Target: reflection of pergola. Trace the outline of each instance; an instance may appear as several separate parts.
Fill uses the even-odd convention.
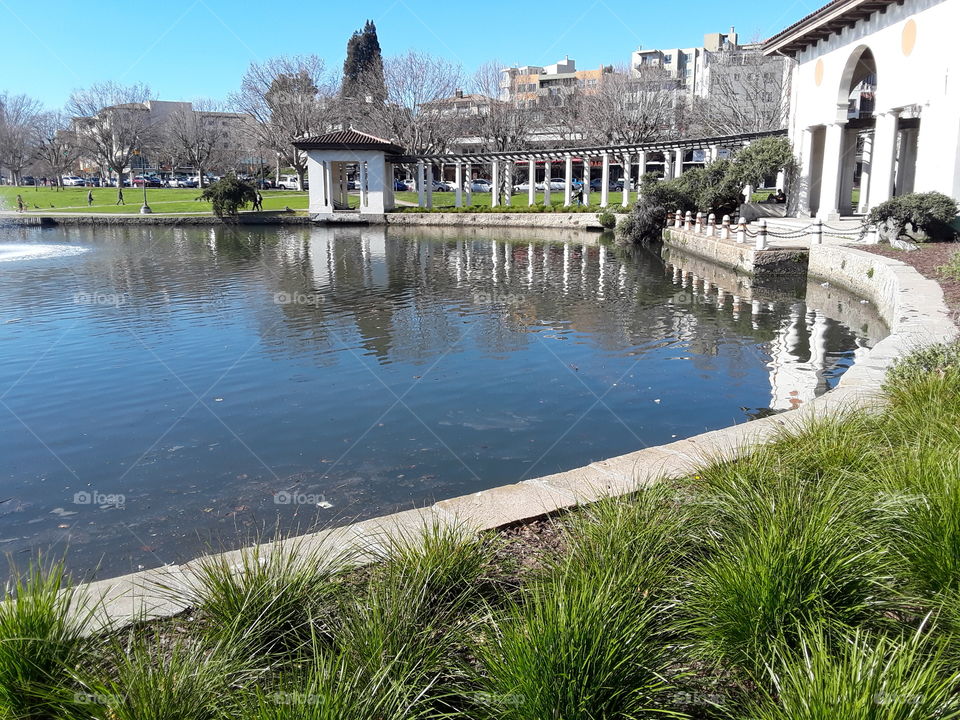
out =
[[[610,165],[621,165],[624,181],[623,204],[628,205],[630,190],[639,186],[639,178],[652,166],[669,179],[679,176],[687,166],[719,159],[722,150],[733,150],[760,138],[786,135],[785,129],[736,135],[578,148],[537,149],[467,154],[407,155],[391,142],[349,129],[299,141],[294,145],[308,153],[310,177],[310,213],[327,216],[346,209],[346,166],[352,162],[359,164],[360,214],[382,213],[393,208],[393,168],[397,165],[415,165],[419,207],[433,206],[434,166],[453,166],[455,171],[454,190],[456,207],[472,204],[471,180],[488,173],[493,189],[502,189],[509,205],[514,170],[517,164],[526,165],[528,202],[531,206],[536,202],[538,170],[543,178],[543,203],[550,204],[552,163],[563,164],[563,205],[573,205],[574,163],[581,165],[582,203],[589,203],[591,168],[597,158],[601,164],[600,206],[609,206]],[[501,205],[501,193],[494,190],[492,206]],[[633,180],[635,166],[637,182]]]

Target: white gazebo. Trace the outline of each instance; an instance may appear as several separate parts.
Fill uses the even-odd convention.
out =
[[[294,143],[295,147],[306,153],[308,158],[309,212],[317,219],[331,219],[337,214],[381,215],[394,207],[393,180],[393,164],[388,158],[404,154],[403,148],[389,141],[351,129],[301,139]],[[359,193],[359,205],[355,208],[350,208],[347,191],[352,185]]]
[[[799,182],[793,183],[791,203],[798,215],[832,219],[839,216],[863,213],[894,196],[915,191],[938,191],[958,199],[960,190],[960,61],[952,49],[960,19],[959,0],[834,0],[765,42],[764,53],[791,56],[795,61],[791,86],[789,133],[800,162]]]

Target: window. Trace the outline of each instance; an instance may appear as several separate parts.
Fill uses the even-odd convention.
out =
[[[664,63],[668,64],[672,62],[672,54],[665,54],[664,57]]]

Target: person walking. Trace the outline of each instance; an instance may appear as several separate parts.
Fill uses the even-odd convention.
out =
[[[16,195],[17,211],[19,213],[23,213],[25,210],[25,205],[21,194]]]
[[[92,190],[88,190],[87,199],[88,207],[90,207],[93,205],[94,199],[93,195]]]
[[[118,199],[116,205],[125,205],[124,196],[123,197],[122,181],[119,181],[121,184],[118,184]]]
[[[257,190],[255,196],[253,207],[253,211],[262,211],[263,209],[262,205],[263,199],[261,194],[259,190]]]

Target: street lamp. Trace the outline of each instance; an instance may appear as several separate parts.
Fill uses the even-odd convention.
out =
[[[138,149],[132,153],[136,156],[140,157],[141,161],[139,164],[141,171],[141,177],[143,184],[143,203],[139,211],[142,214],[151,214],[152,210],[149,206],[147,200],[147,188],[146,177],[144,173],[144,166],[141,153]]]

